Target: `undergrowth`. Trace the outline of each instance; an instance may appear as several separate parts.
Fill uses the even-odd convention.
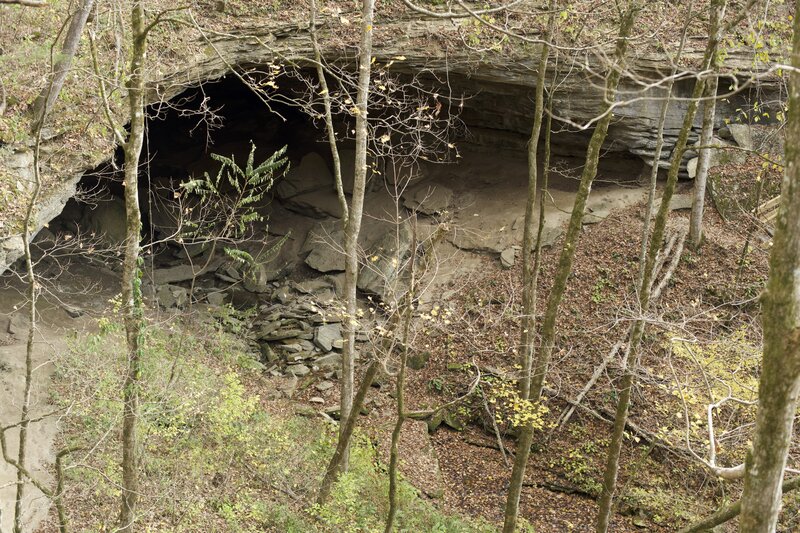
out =
[[[140,531],[220,531],[243,532],[381,531],[388,508],[388,479],[370,440],[358,434],[353,444],[350,470],[340,478],[327,505],[313,505],[322,474],[336,442],[336,427],[324,421],[283,414],[257,394],[269,386],[244,342],[212,321],[181,324],[177,321],[170,326],[152,324],[146,329],[140,429],[141,476]],[[116,321],[104,318],[97,333],[74,338],[71,349],[57,361],[53,402],[69,410],[62,423],[61,443],[82,446],[82,451],[72,456],[68,465],[65,497],[72,527],[79,531],[103,531],[114,525],[121,482],[119,431],[122,408],[120,399],[124,352],[124,332]],[[415,488],[404,482],[399,491],[400,510],[396,522],[399,531],[467,532],[494,530],[491,526],[446,515],[419,496]]]

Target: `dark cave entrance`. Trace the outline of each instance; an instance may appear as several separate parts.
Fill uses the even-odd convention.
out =
[[[230,76],[189,90],[162,106],[151,106],[140,172],[140,200],[143,216],[143,239],[149,259],[147,281],[156,292],[161,285],[191,286],[199,299],[222,290],[232,302],[250,305],[258,302],[284,279],[305,279],[317,276],[337,276],[343,269],[339,230],[341,211],[333,183],[332,159],[324,128],[300,109],[276,101],[267,105],[236,77]],[[526,132],[501,120],[502,109],[482,109],[482,105],[499,105],[496,96],[481,88],[463,109],[463,128],[453,129],[452,143],[458,146],[458,155],[446,163],[418,160],[413,177],[399,190],[391,188],[400,178],[389,179],[386,164],[374,158],[375,175],[386,174],[382,179],[374,179],[366,199],[366,214],[361,241],[365,252],[385,241],[398,213],[417,209],[430,226],[446,216],[456,229],[447,241],[454,250],[495,255],[516,245],[521,237],[521,212],[527,187]],[[267,222],[255,225],[236,246],[258,260],[248,273],[207,242],[194,242],[183,232],[187,205],[175,200],[182,195],[181,184],[192,178],[216,174],[220,165],[211,154],[220,154],[244,165],[253,145],[258,163],[286,145],[290,169],[257,206]],[[51,223],[51,231],[106,234],[106,242],[118,244],[124,234],[124,206],[120,173],[111,161],[82,178],[81,189],[102,191],[99,201],[88,203],[71,200],[60,217]],[[551,175],[552,230],[548,241],[555,242],[579,175],[585,134],[564,132],[554,135],[554,170]],[[589,210],[604,216],[612,205],[633,203],[643,163],[636,157],[611,151],[601,161],[596,190],[608,190],[608,194],[594,192],[598,199]],[[352,180],[354,156],[352,141],[346,140],[352,124],[340,122],[340,151],[346,193]],[[301,91],[296,80],[281,82],[281,91]],[[382,294],[378,282],[360,287],[364,292]],[[283,241],[279,253],[270,253],[273,243]],[[469,79],[460,80],[463,92],[469,90]],[[114,157],[118,165],[123,158],[119,149]]]

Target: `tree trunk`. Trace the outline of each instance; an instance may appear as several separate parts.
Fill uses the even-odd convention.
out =
[[[645,321],[642,315],[632,326],[627,349],[622,364],[624,373],[620,385],[621,389],[618,401],[611,441],[609,447],[600,500],[596,528],[597,533],[606,533],[610,522],[613,499],[619,468],[619,459],[623,442],[638,353],[644,331]],[[680,165],[697,110],[699,100],[705,89],[704,78],[698,78],[672,155],[667,181],[663,193],[660,207],[656,217],[638,292],[639,296],[639,311],[643,316],[649,308],[651,287],[656,259],[663,240],[669,213],[669,205],[676,187]],[[719,19],[725,0],[711,0],[711,29],[702,65],[707,68],[716,52],[716,40],[712,37],[717,34]]]
[[[709,516],[679,531],[679,533],[696,533],[708,531],[738,516],[741,512],[742,504],[742,500],[739,499]],[[796,477],[791,480],[784,482],[781,489],[783,495],[800,488],[800,477]]]
[[[638,284],[639,306],[640,313],[644,314],[649,307],[651,286],[656,257],[661,246],[669,212],[669,205],[676,186],[680,164],[696,112],[696,99],[691,103],[686,115],[671,159],[667,182],[655,223],[652,240],[649,235],[660,155],[663,145],[663,131],[674,82],[668,83],[666,99],[662,107],[658,131],[658,137],[651,175],[647,208],[642,233],[642,242],[640,250],[640,266],[637,280]],[[641,318],[632,325],[627,345],[622,361],[623,374],[621,386],[603,480],[603,486],[598,506],[597,532],[604,533],[608,530],[619,467],[619,459],[628,417],[628,412],[639,348],[644,330],[645,321]],[[685,44],[687,28],[685,26],[672,74],[674,75]],[[694,90],[695,95],[702,94],[703,88],[702,82],[698,80]],[[686,19],[691,20],[691,4]]]
[[[544,89],[546,82],[546,73],[550,47],[547,42],[553,37],[556,10],[550,1],[550,13],[546,32],[540,53],[535,98],[534,120],[528,146],[528,185],[522,250],[523,290],[522,299],[523,309],[520,339],[520,365],[523,372],[518,384],[521,398],[529,400],[534,356],[534,345],[536,318],[538,255],[544,220],[544,189],[541,194],[538,230],[534,230],[536,201],[538,185],[538,147],[544,112]],[[519,510],[519,501],[527,458],[527,453],[521,465],[520,473],[515,472],[518,468],[515,463],[506,503],[504,527],[515,528]],[[534,428],[526,426],[521,431],[518,445],[523,449],[530,449]],[[518,451],[517,458],[522,453]]]
[[[362,0],[362,26],[361,47],[358,65],[359,73],[356,106],[354,110],[356,117],[355,162],[354,183],[349,214],[345,230],[345,272],[344,293],[345,303],[344,334],[345,340],[343,348],[340,404],[341,410],[340,440],[345,438],[343,428],[352,411],[354,380],[355,338],[357,305],[357,280],[359,267],[358,248],[358,240],[362,220],[367,171],[367,152],[368,134],[367,121],[369,88],[371,71],[374,0]],[[349,453],[346,441],[341,466],[343,470],[347,469]]]
[[[71,64],[80,43],[80,38],[94,4],[94,0],[82,0],[82,4],[72,16],[62,48],[53,70],[51,80],[34,101],[31,108],[32,120],[32,131],[36,131],[42,124],[46,115],[52,108],[62,88],[70,69]]]
[[[361,384],[352,404],[354,416],[349,417],[346,421],[340,418],[340,434],[334,454],[329,463],[322,481],[316,503],[323,506],[329,498],[333,485],[337,478],[345,454],[348,451],[350,439],[354,431],[359,412],[364,402],[366,395],[370,388],[379,368],[379,363],[374,359],[367,368]]]
[[[555,338],[555,323],[558,309],[566,287],[566,282],[571,270],[575,251],[578,241],[587,200],[596,174],[601,148],[606,136],[612,113],[606,112],[598,122],[589,144],[585,163],[563,247],[559,259],[555,280],[548,299],[542,330],[542,348],[532,367],[532,372],[529,399],[535,402],[539,401],[543,389],[545,376]],[[533,435],[533,430],[529,425],[522,429],[518,444],[506,503],[503,532],[513,533],[516,526],[521,490]],[[632,4],[622,17],[614,57],[614,62],[606,80],[605,100],[609,106],[615,101],[617,87],[622,73],[622,65],[627,49],[627,40],[634,22],[636,10]]]
[[[399,441],[406,416],[404,389],[409,349],[410,329],[413,316],[413,303],[416,296],[416,253],[412,253],[408,265],[410,276],[409,287],[405,295],[402,322],[400,365],[396,382],[396,403],[397,419],[391,438],[389,473],[389,508],[385,528],[385,533],[392,533],[397,508],[397,491],[398,483]],[[417,250],[417,227],[416,220],[414,216],[412,229],[411,250]],[[400,257],[395,257],[399,265]]]
[[[333,162],[334,178],[337,195],[342,213],[342,219],[343,229],[346,230],[349,218],[349,210],[343,186],[341,170],[341,163],[332,115],[332,109],[331,98],[324,69],[316,32],[316,23],[317,9],[316,0],[310,0],[311,13],[309,30],[313,46],[317,75],[319,81],[324,108],[324,118],[329,145]]]
[[[118,532],[132,532],[136,516],[139,486],[138,473],[138,451],[137,424],[139,413],[139,393],[141,373],[141,360],[143,321],[142,313],[141,282],[139,269],[141,222],[138,193],[138,168],[143,142],[145,125],[144,100],[146,42],[145,17],[143,0],[135,0],[131,10],[132,50],[129,78],[127,86],[130,121],[128,138],[124,146],[124,174],[126,217],[126,235],[121,288],[126,342],[127,366],[123,389],[122,472],[121,506]]]
[[[793,48],[791,58],[793,70],[789,74],[789,108],[786,126],[785,161],[786,166],[781,191],[781,200],[770,257],[769,279],[762,300],[764,350],[759,389],[759,400],[753,444],[747,458],[739,531],[750,533],[775,532],[781,503],[781,486],[789,447],[791,443],[793,424],[800,387],[800,215],[800,105],[800,39],[800,3],[795,10]]]
[[[13,521],[13,533],[22,533],[23,529],[22,519],[23,515],[22,505],[24,497],[27,480],[23,471],[26,467],[27,457],[28,429],[30,421],[30,413],[31,393],[33,378],[33,358],[35,334],[37,325],[37,301],[38,291],[31,252],[31,242],[33,234],[34,215],[41,189],[40,159],[41,149],[41,131],[45,114],[42,121],[35,129],[35,139],[33,159],[34,171],[34,180],[23,224],[23,230],[22,234],[28,293],[29,317],[29,326],[26,345],[25,366],[25,383],[20,418],[17,461],[17,477],[16,496]]]
[[[702,244],[702,228],[705,194],[711,155],[711,148],[701,148],[694,181],[694,191],[690,222],[689,237],[691,245],[696,248]],[[713,133],[716,104],[716,96],[718,80],[717,76],[719,68],[716,58],[712,64],[713,77],[707,84],[705,95],[707,99],[704,103],[704,110],[700,146],[709,146],[713,141]]]
[[[519,382],[521,398],[529,398],[534,350],[536,303],[537,288],[534,282],[535,261],[533,256],[537,237],[535,213],[538,184],[538,147],[544,112],[544,92],[548,59],[550,48],[546,42],[552,38],[556,11],[550,1],[547,30],[544,36],[538,66],[537,84],[535,94],[535,105],[533,126],[528,144],[528,182],[522,253],[523,265],[522,313],[520,341],[520,365],[522,369],[522,376]]]

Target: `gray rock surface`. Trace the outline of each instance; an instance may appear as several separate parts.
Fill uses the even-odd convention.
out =
[[[295,364],[287,366],[287,372],[295,376],[301,377],[307,375],[311,372],[311,369],[307,366],[303,364]]]
[[[243,287],[250,292],[261,293],[269,292],[272,289],[271,282],[282,279],[290,274],[293,265],[289,263],[273,260],[271,261],[261,262],[251,265],[244,277]]]
[[[286,199],[291,198],[303,193],[329,187],[333,182],[333,178],[330,170],[324,159],[317,152],[311,152],[303,157],[298,165],[290,168],[286,175],[275,187],[275,191],[278,197],[282,199]]]
[[[345,267],[345,258],[343,252],[344,233],[340,221],[326,221],[313,228],[309,232],[301,251],[311,250],[305,261],[307,265],[316,270],[323,273],[337,271],[343,271]]]
[[[342,357],[339,353],[332,352],[322,356],[318,358],[314,361],[314,365],[321,368],[332,367],[338,367],[341,365]]]
[[[383,297],[389,291],[395,291],[402,292],[403,288],[398,285],[398,274],[403,263],[410,253],[411,239],[411,230],[408,223],[403,223],[397,226],[397,231],[389,231],[372,246],[367,250],[365,263],[362,267],[358,277],[357,285],[360,290]]]
[[[207,294],[206,299],[209,304],[215,306],[221,306],[225,304],[225,295],[223,292],[215,291]]]
[[[315,387],[318,391],[323,392],[328,390],[334,387],[334,383],[330,381],[323,381],[315,385]]]
[[[165,309],[176,308],[180,309],[186,306],[189,295],[187,289],[179,286],[165,284],[157,286],[155,292],[156,299],[159,305]]]
[[[443,185],[423,184],[412,189],[403,194],[404,204],[406,208],[420,212],[427,215],[439,214],[447,210],[453,201],[453,191],[449,188]]]
[[[314,344],[324,351],[329,353],[333,348],[333,343],[342,340],[342,334],[340,326],[337,324],[325,324],[327,325],[320,326],[315,329],[314,336]]]
[[[513,267],[515,263],[515,250],[512,248],[507,248],[501,252],[500,257],[501,264],[504,268],[509,269]]]

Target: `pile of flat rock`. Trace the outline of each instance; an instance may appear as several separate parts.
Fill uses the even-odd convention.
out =
[[[276,283],[269,302],[259,307],[259,315],[252,323],[252,334],[259,347],[263,362],[272,373],[301,378],[315,372],[329,373],[338,371],[342,358],[341,352],[345,342],[342,333],[342,308],[336,296],[336,292],[341,292],[342,276],[325,276],[320,278],[299,282]],[[357,332],[356,342],[365,342],[368,338],[364,332]]]
[[[259,306],[259,319],[254,320],[252,329],[259,346],[265,364],[283,369],[284,373],[300,377],[307,375],[313,371],[323,369],[331,370],[339,367],[341,363],[341,351],[344,343],[341,326],[342,313],[334,297],[334,283],[324,278],[297,283],[289,283],[276,287],[272,297],[273,303]]]

